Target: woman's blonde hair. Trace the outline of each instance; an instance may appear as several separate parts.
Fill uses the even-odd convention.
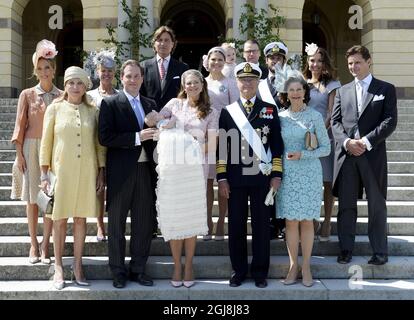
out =
[[[44,60],[48,62],[53,69],[56,74],[56,60],[54,59],[49,59],[41,57],[37,60],[37,62],[36,66],[33,67],[33,72],[31,77],[30,78],[34,77],[32,76],[36,77],[37,80],[39,80],[37,73],[37,65],[40,60]]]

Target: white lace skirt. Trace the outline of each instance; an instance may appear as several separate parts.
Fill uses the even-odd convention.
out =
[[[203,168],[203,157],[199,143],[189,134],[179,129],[169,129],[161,132],[157,146],[158,154],[158,163],[157,170],[158,176],[157,191],[157,207],[160,229],[165,241],[183,239],[199,235],[204,235],[208,233],[207,220],[206,193],[206,185]]]

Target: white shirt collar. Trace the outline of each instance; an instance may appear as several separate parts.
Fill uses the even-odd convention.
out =
[[[48,92],[45,92],[41,87],[39,82],[35,87],[36,92],[38,95],[49,94],[56,96],[59,96],[60,94],[59,89],[55,86],[53,84],[52,90]]]
[[[139,94],[135,97],[134,97],[128,93],[124,88],[123,91],[126,96],[131,104],[132,104],[132,101],[134,98],[139,101],[140,100],[140,96]]]
[[[355,84],[359,83],[357,82],[362,82],[364,87],[369,87],[370,84],[373,78],[371,73],[369,73],[368,76],[367,76],[363,79],[362,80],[358,80],[358,78],[355,78]]]
[[[164,63],[169,63],[171,56],[172,55],[169,55],[165,58],[164,59]],[[156,56],[156,60],[158,64],[160,60],[161,59],[162,59],[164,58],[161,58],[157,53]]]
[[[240,99],[243,105],[244,105],[244,103],[248,100],[240,96]],[[253,104],[254,105],[256,98],[256,96],[252,97],[250,100]]]

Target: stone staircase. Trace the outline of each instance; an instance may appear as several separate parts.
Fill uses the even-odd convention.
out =
[[[146,270],[155,280],[154,287],[142,287],[135,283],[128,283],[127,287],[121,290],[113,288],[107,261],[107,244],[96,242],[96,225],[94,219],[87,219],[87,235],[83,262],[86,278],[91,280],[91,287],[81,288],[68,281],[65,290],[56,291],[49,280],[53,273],[53,266],[38,264],[32,265],[28,263],[30,243],[25,215],[25,203],[21,201],[11,201],[9,197],[11,188],[11,170],[15,155],[14,147],[9,141],[14,125],[17,99],[0,99],[0,299],[124,299],[157,300],[231,300],[316,299],[322,300],[335,299],[414,299],[414,133],[412,129],[414,122],[414,101],[398,101],[399,123],[396,131],[388,141],[388,162],[389,173],[388,204],[389,263],[383,266],[367,265],[371,252],[367,235],[367,201],[358,201],[357,235],[353,261],[348,265],[337,264],[338,240],[336,234],[336,219],[337,205],[335,203],[331,242],[315,241],[312,260],[312,272],[317,284],[307,289],[299,283],[288,287],[279,282],[287,274],[289,263],[285,242],[278,240],[271,240],[271,265],[269,275],[269,286],[265,289],[257,289],[251,280],[237,288],[230,288],[227,283],[232,269],[228,253],[228,241],[208,241],[198,240],[193,270],[198,283],[192,288],[173,288],[168,284],[173,268],[169,246],[160,236],[152,242],[151,254]],[[73,254],[72,220],[69,220],[68,233],[64,259],[66,279],[70,279],[69,270]],[[40,217],[38,231],[40,241],[44,222]],[[214,212],[216,217],[218,208],[215,201]],[[129,237],[127,237],[127,253],[129,246]],[[130,227],[128,220],[127,229],[128,235]],[[251,240],[249,236],[249,251],[251,246]],[[51,244],[50,253],[54,252]]]

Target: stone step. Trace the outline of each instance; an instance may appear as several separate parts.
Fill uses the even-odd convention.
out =
[[[399,117],[400,117],[407,114],[413,114],[414,112],[414,108],[412,107],[406,106],[408,107],[398,107],[398,113]]]
[[[7,141],[11,139],[13,134],[13,130],[0,130],[0,140],[5,140]]]
[[[198,307],[194,319],[201,319],[204,314],[209,315],[210,305],[215,308],[217,314],[224,315],[223,307],[219,301],[238,300],[238,305],[247,306],[249,310],[253,310],[251,304],[257,306],[255,311],[250,311],[248,315],[259,313],[272,312],[274,307],[262,304],[264,300],[379,300],[414,300],[414,280],[410,279],[389,280],[377,279],[358,281],[343,279],[336,279],[314,278],[315,284],[310,288],[304,287],[299,281],[296,285],[286,286],[278,279],[269,279],[267,288],[263,289],[257,288],[252,280],[246,280],[241,287],[233,288],[228,286],[228,277],[220,279],[196,279],[196,284],[188,289],[183,286],[179,288],[174,288],[170,285],[169,280],[162,279],[156,279],[153,287],[145,287],[133,282],[128,282],[126,288],[120,290],[113,287],[111,280],[92,280],[90,286],[86,288],[77,286],[72,282],[66,281],[66,287],[62,290],[53,289],[52,281],[0,281],[0,291],[4,300],[135,300],[134,305],[148,307],[148,300],[157,300],[156,308],[151,308],[145,313],[154,315],[153,319],[161,319],[163,314],[164,310],[170,310],[171,306],[177,306],[170,300],[196,300],[191,303],[192,308]],[[259,306],[248,300],[258,300],[262,301]],[[263,319],[263,316],[249,319]],[[173,318],[173,316],[164,316],[164,318]],[[186,318],[191,318],[190,312]]]
[[[371,256],[354,256],[351,263],[346,265],[338,264],[335,256],[330,257],[313,255],[311,259],[312,274],[314,278],[341,279],[349,279],[357,269],[362,279],[414,279],[414,257],[398,256],[391,256],[388,263],[382,266],[374,266],[367,263]],[[29,263],[27,257],[18,258],[2,257],[0,261],[0,280],[49,280],[53,273],[53,266],[45,265],[40,263],[33,265]],[[229,279],[232,270],[229,256],[195,256],[193,261],[194,279]],[[83,262],[83,268],[85,276],[88,280],[108,280],[112,279],[111,273],[108,266],[108,259],[105,255],[101,257],[84,257]],[[171,256],[149,256],[145,272],[154,279],[170,279],[173,272],[173,262]],[[271,256],[268,279],[283,279],[288,272],[289,264],[289,256]],[[74,258],[64,257],[64,264],[65,279],[70,279],[70,266]]]
[[[16,113],[14,112],[3,112],[5,113],[1,113],[1,121],[8,122],[14,122],[16,119]]]
[[[398,122],[414,122],[414,113],[410,113],[412,114],[405,114],[403,115],[398,117]]]
[[[5,113],[14,113],[14,115],[17,111],[17,104],[16,106],[14,105],[2,105],[4,106],[0,106],[0,114]]]
[[[391,201],[410,201],[414,199],[414,187],[388,187],[387,199]],[[6,201],[10,200],[11,188],[11,186],[0,186],[0,201]],[[217,189],[214,190],[214,196],[216,200],[217,198]]]
[[[0,150],[15,150],[15,148],[14,144],[10,141],[12,133],[11,132],[9,139],[5,139],[4,137],[1,138],[0,143]]]
[[[5,122],[1,121],[0,124],[0,130],[14,130],[15,122]]]
[[[412,129],[414,127],[414,123],[410,122],[398,122],[397,125],[396,131],[406,131]]]
[[[414,186],[414,174],[403,174],[397,173],[399,174],[388,174],[388,185],[391,186]],[[11,186],[12,182],[12,177],[11,173],[0,173],[0,186]]]
[[[16,98],[0,98],[0,107],[3,106],[12,104],[10,105],[17,105],[18,101],[18,99]]]
[[[28,257],[30,248],[30,236],[0,236],[0,257]],[[388,245],[389,255],[394,256],[414,256],[414,236],[388,236]],[[213,256],[229,255],[227,238],[223,241],[214,241],[216,240],[205,241],[198,237],[196,248],[196,256]],[[98,256],[107,256],[108,244],[104,242],[97,242],[96,236],[86,236],[84,252],[85,259]],[[322,242],[315,240],[312,253],[315,255],[332,256],[337,256],[339,248],[338,237],[333,234],[328,242]],[[364,235],[357,235],[355,238],[354,255],[372,255],[372,249],[369,243],[368,236]],[[162,235],[152,241],[150,256],[163,256],[170,255],[170,248],[168,243],[163,240]],[[270,249],[271,255],[287,255],[287,251],[285,241],[281,240],[271,240]],[[73,236],[67,236],[65,246],[64,255],[69,256],[73,256]],[[126,236],[126,254],[129,256],[130,236]],[[248,235],[248,251],[251,255],[251,235]],[[50,254],[54,253],[52,243],[49,248]],[[41,241],[41,237],[38,237],[38,241]]]
[[[410,185],[412,186],[390,186],[388,187],[387,196],[387,200],[394,201],[409,201],[414,200],[414,186]],[[10,191],[2,193],[2,188],[9,188],[7,187],[0,187],[0,200],[8,200],[9,195]],[[214,196],[216,200],[218,197],[218,190],[216,187],[214,190]]]
[[[388,217],[414,217],[414,201],[387,201],[387,211]],[[26,201],[10,200],[8,201],[0,201],[0,217],[26,217],[25,209]],[[358,213],[359,217],[368,217],[368,210],[367,201],[363,200],[358,202]],[[218,216],[218,202],[214,200],[213,211],[213,216]],[[336,201],[334,205],[332,216],[336,216],[338,209],[338,202]],[[321,213],[321,217],[325,216],[324,215],[324,211],[323,200],[322,202]]]
[[[11,173],[12,171],[13,161],[0,161],[0,173]]]
[[[414,174],[388,174],[388,185],[391,186],[414,186]]]
[[[16,157],[16,151],[14,150],[0,150],[0,161],[14,161]]]
[[[388,165],[388,173],[414,173],[414,162],[390,162],[389,160]],[[1,163],[0,166],[1,168]]]
[[[391,162],[414,162],[414,151],[387,151],[387,160]],[[15,150],[1,150],[0,148],[0,161],[14,161],[15,159]]]
[[[390,141],[410,141],[414,140],[414,131],[408,131],[398,130],[400,131],[396,131],[387,139],[387,143]]]
[[[414,107],[414,100],[409,100],[411,99],[403,100],[401,99],[397,101],[397,108],[399,109],[401,107]]]
[[[12,181],[12,177],[11,173],[0,173],[0,186],[11,186]],[[0,204],[1,206],[1,202]]]
[[[401,150],[410,151],[414,151],[414,141],[388,141],[386,142],[387,150],[392,151],[397,151]]]
[[[23,236],[28,235],[28,231],[27,218],[0,218],[0,236]],[[398,235],[414,235],[414,218],[402,217],[388,217],[387,221],[388,225],[387,231],[389,236]],[[364,217],[357,218],[356,231],[356,235],[366,235],[368,232],[368,218]],[[87,228],[86,232],[88,236],[93,236],[97,234],[97,229],[96,220],[91,218],[92,219],[87,219]],[[337,235],[337,220],[334,216],[331,221],[331,235]],[[39,236],[43,234],[43,219],[39,217],[38,224],[38,234]],[[73,224],[71,218],[68,223],[67,230],[67,235],[73,235]],[[126,227],[126,234],[130,235],[130,227],[131,225],[130,220],[128,217]],[[250,218],[247,224],[247,234],[252,234]],[[228,232],[228,220],[226,217],[224,227],[226,235]],[[215,230],[218,218],[213,216],[214,230]],[[104,220],[106,231],[108,228],[107,219],[105,216]],[[324,221],[322,217],[320,221]]]

